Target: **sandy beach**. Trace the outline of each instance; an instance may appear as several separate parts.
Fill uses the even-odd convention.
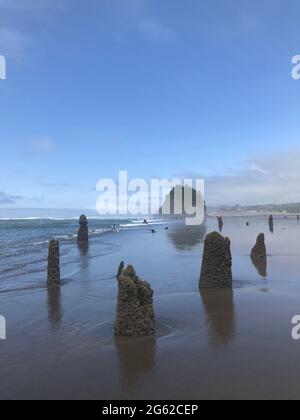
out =
[[[205,234],[217,229],[217,220],[209,217],[202,227],[186,227],[180,222],[160,223],[155,226],[156,233],[152,234],[148,226],[141,226],[117,232],[108,232],[91,237],[89,249],[79,249],[75,241],[66,241],[61,243],[63,284],[60,288],[46,289],[46,270],[26,275],[18,274],[17,279],[1,276],[0,299],[1,314],[7,318],[7,341],[0,341],[1,399],[251,399],[300,399],[299,385],[300,371],[298,360],[300,343],[291,338],[292,317],[299,313],[300,223],[294,218],[276,218],[274,233],[270,233],[266,218],[251,218],[249,228],[244,218],[224,218],[223,234],[230,237],[232,244],[234,290],[199,291],[199,276]],[[113,330],[116,308],[117,289],[116,272],[121,260],[133,264],[140,277],[150,282],[155,292],[154,301],[157,324],[156,337],[141,339],[115,339]],[[262,278],[250,260],[250,253],[259,232],[265,233],[268,256],[267,277]],[[42,262],[46,260],[45,247],[41,251]]]

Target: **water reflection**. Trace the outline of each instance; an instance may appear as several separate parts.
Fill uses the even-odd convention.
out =
[[[268,224],[269,222],[269,229],[271,233],[274,233],[274,219],[272,215],[269,217]]]
[[[89,260],[88,256],[89,250],[89,243],[80,243],[80,242],[76,245],[78,245],[78,248],[80,256],[80,268],[83,269],[87,269],[89,265]]]
[[[216,218],[218,219],[218,224],[219,232],[222,233],[224,225],[223,220],[223,218],[221,217]]]
[[[251,258],[253,264],[257,270],[260,276],[261,276],[264,278],[268,277],[267,276],[267,258],[265,257],[260,256],[256,255],[252,255]]]
[[[156,344],[156,339],[153,337],[138,340],[132,339],[123,339],[115,338],[115,345],[117,350],[119,361],[121,385],[124,391],[136,391],[145,377],[151,374],[154,370],[155,366]]]
[[[211,289],[205,290],[201,289],[200,292],[205,312],[207,318],[207,322],[211,344],[215,347],[220,347],[226,345],[235,338],[235,319],[234,296],[232,289]]]
[[[48,319],[50,323],[51,323],[53,327],[58,328],[62,318],[61,297],[61,290],[60,286],[51,286],[53,287],[48,287],[47,291],[48,299]]]
[[[190,250],[198,245],[198,244],[203,242],[206,235],[206,225],[205,223],[199,226],[188,226],[184,225],[172,226],[168,232],[168,237],[171,243],[179,250]]]

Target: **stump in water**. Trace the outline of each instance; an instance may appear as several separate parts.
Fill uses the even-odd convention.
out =
[[[204,244],[204,248],[200,282],[200,288],[206,289],[213,288],[219,289],[224,288],[232,288],[232,259],[229,239],[224,237],[216,231],[207,235]]]
[[[129,265],[126,269],[123,269],[122,273],[118,280],[118,294],[117,313],[114,330],[116,336],[125,337],[136,337],[151,336],[155,334],[155,319],[153,307],[153,291],[148,283],[139,279],[135,272],[133,267]]]
[[[49,243],[48,265],[48,278],[47,280],[48,286],[59,285],[60,285],[60,257],[59,242],[55,240],[51,240]]]
[[[81,215],[79,221],[80,227],[78,233],[78,238],[77,236],[78,243],[86,243],[89,241],[88,226],[88,221],[86,216],[85,215]]]

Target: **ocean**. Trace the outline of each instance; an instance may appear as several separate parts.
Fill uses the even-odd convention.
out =
[[[50,239],[56,239],[60,241],[61,246],[62,268],[64,275],[68,276],[75,269],[71,266],[78,261],[78,251],[76,243],[79,215],[67,218],[54,216],[6,217],[0,218],[0,291],[7,291],[27,287],[25,288],[44,286],[45,276],[41,274],[46,272],[48,245]],[[111,247],[101,243],[101,237],[109,233],[115,235],[122,231],[144,227],[144,219],[125,218],[103,219],[92,215],[89,219],[89,235],[94,247],[90,252],[90,258],[99,257],[110,251]],[[148,221],[148,226],[157,225],[163,223],[158,218]],[[47,210],[47,214],[52,213]]]

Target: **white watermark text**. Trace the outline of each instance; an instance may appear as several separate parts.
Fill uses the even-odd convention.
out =
[[[300,55],[295,55],[294,57],[293,55],[292,62],[293,66],[292,71],[292,78],[295,80],[299,80],[300,78]]]
[[[4,316],[0,315],[0,340],[6,340],[6,320]]]
[[[174,216],[179,217],[184,215],[186,225],[200,225],[204,222],[205,213],[204,190],[204,179],[185,179],[183,180],[176,178],[172,180],[155,178],[148,181],[144,179],[128,179],[128,171],[119,171],[118,181],[111,179],[100,179],[97,184],[96,190],[101,193],[97,200],[96,206],[97,212],[101,215],[149,215]]]
[[[0,55],[0,80],[5,80],[6,78],[6,60],[4,56],[2,55]]]

